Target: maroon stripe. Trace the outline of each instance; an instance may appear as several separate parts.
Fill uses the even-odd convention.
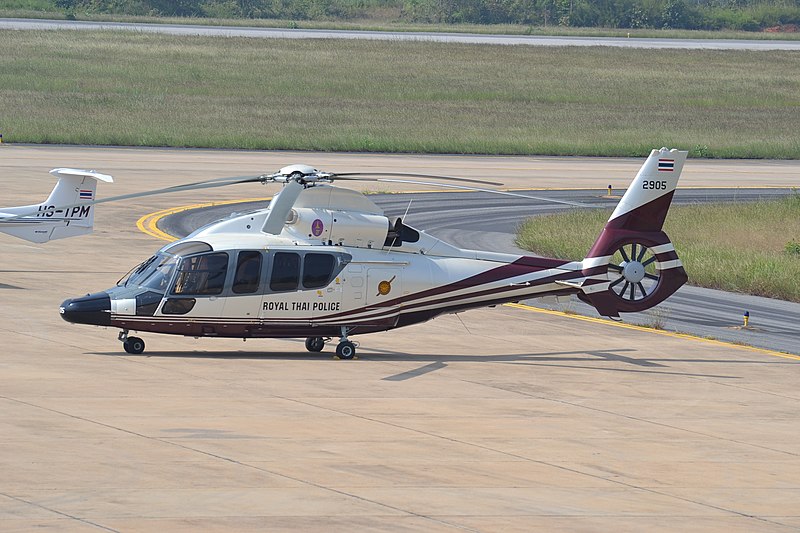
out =
[[[326,318],[337,318],[348,315],[369,310],[368,308],[395,307],[411,301],[470,288],[502,280],[533,273],[553,268],[557,268],[570,262],[555,259],[524,256],[512,263],[508,263],[466,278],[441,286],[373,304],[354,310],[326,316]]]
[[[598,266],[583,270],[582,275],[586,277],[601,274],[605,274],[608,270],[608,265],[598,265]]]
[[[608,229],[614,229],[627,230],[641,232],[656,232],[661,230],[672,200],[674,194],[674,190],[666,194],[632,210],[608,222],[605,227]]]

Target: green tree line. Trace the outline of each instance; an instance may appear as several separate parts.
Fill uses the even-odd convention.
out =
[[[800,0],[171,0],[54,0],[54,5],[71,13],[108,13],[132,15],[231,18],[260,18],[294,20],[350,20],[368,18],[394,18],[400,21],[455,24],[514,24],[535,26],[597,27],[618,28],[723,29],[758,31],[770,27],[800,24]]]

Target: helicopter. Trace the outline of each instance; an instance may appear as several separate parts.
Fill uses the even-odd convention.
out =
[[[335,180],[359,179],[356,173],[333,174],[305,165],[289,165],[276,173],[254,177],[224,178],[138,194],[142,195],[251,182],[284,184],[266,208],[237,214],[209,224],[163,247],[120,279],[115,287],[62,302],[59,314],[67,322],[117,328],[126,353],[144,353],[145,340],[128,334],[132,331],[200,337],[263,338],[304,338],[308,352],[319,352],[336,337],[336,358],[353,360],[357,349],[350,336],[384,331],[427,321],[440,315],[538,297],[574,295],[595,307],[601,315],[618,319],[619,313],[643,311],[663,301],[687,281],[687,275],[668,236],[661,230],[688,152],[664,148],[652,150],[584,259],[574,261],[458,248],[406,224],[401,217],[391,221],[376,204],[359,192],[332,185]],[[457,184],[449,187],[476,189]]]
[[[59,178],[48,198],[40,204],[0,208],[0,231],[36,243],[43,243],[52,240],[87,234],[93,232],[94,215],[93,204],[95,200],[97,181],[114,182],[111,176],[94,171],[69,168],[55,168],[49,173]]]

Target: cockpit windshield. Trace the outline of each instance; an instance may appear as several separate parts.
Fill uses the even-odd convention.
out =
[[[175,270],[179,257],[171,254],[160,252],[142,263],[136,267],[125,277],[118,282],[118,286],[132,287],[137,286],[150,289],[161,293],[165,292]]]

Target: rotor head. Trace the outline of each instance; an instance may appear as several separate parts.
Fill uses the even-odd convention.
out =
[[[283,183],[287,183],[291,181],[295,181],[305,186],[311,186],[316,183],[321,182],[332,182],[336,174],[327,172],[323,172],[309,165],[301,164],[293,164],[281,168],[275,173],[262,176],[264,183],[274,182]]]

